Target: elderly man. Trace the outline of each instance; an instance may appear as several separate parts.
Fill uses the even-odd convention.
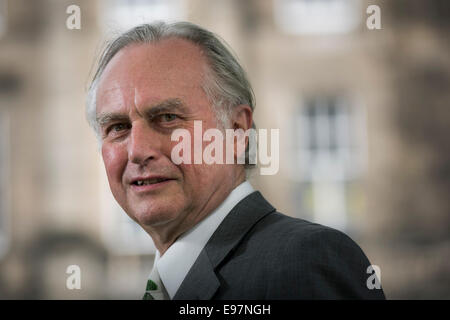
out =
[[[157,251],[144,299],[277,299],[384,298],[382,289],[368,289],[366,271],[370,264],[362,251],[350,238],[336,230],[278,213],[246,180],[246,168],[244,164],[198,163],[194,162],[175,164],[171,153],[178,141],[173,141],[172,134],[176,129],[183,129],[194,136],[194,122],[201,122],[203,132],[209,129],[250,129],[253,124],[254,99],[251,87],[241,66],[222,42],[212,33],[190,23],[181,22],[172,24],[158,23],[138,26],[119,36],[108,45],[102,55],[90,89],[87,114],[90,123],[101,141],[101,150],[111,190],[115,198],[128,215],[153,238]],[[236,160],[240,155],[236,147],[232,152]]]

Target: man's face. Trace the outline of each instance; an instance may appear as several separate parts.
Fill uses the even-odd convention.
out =
[[[144,227],[171,224],[191,225],[197,222],[201,215],[214,209],[232,189],[228,178],[233,166],[225,165],[189,164],[175,165],[171,159],[171,150],[179,141],[171,141],[172,130],[180,128],[190,131],[192,143],[194,139],[194,120],[202,120],[203,131],[217,127],[215,114],[201,86],[203,82],[203,72],[206,60],[197,46],[181,39],[168,39],[154,44],[146,44],[132,45],[119,51],[110,62],[102,75],[97,94],[97,117],[100,123],[102,138],[102,154],[111,190],[115,198],[129,216]]]

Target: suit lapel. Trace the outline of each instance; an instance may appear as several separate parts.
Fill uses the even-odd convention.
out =
[[[204,250],[202,250],[199,256],[183,281],[172,300],[207,300],[211,298],[220,286],[220,283],[212,267],[209,259]]]
[[[243,238],[256,223],[262,218],[275,210],[263,197],[259,191],[252,193],[242,200],[232,209],[213,234],[202,251],[173,298],[175,300],[196,300],[194,299],[206,300],[211,299],[220,286],[220,282],[215,272],[217,267],[237,246]]]

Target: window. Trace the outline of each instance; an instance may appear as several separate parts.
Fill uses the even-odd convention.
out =
[[[0,37],[1,37],[6,33],[7,21],[7,5],[6,0],[0,0]]]
[[[363,168],[362,166],[360,149],[361,145],[360,138],[357,134],[361,125],[354,122],[362,119],[357,118],[356,112],[347,99],[342,97],[316,97],[306,101],[298,117],[300,138],[298,147],[299,156],[304,164],[303,178],[310,180],[323,177],[332,177],[336,180],[344,180],[359,176]]]
[[[106,13],[102,16],[103,20],[103,25],[107,28],[112,28],[122,30],[128,29],[143,23],[147,23],[158,20],[182,20],[184,13],[184,0],[104,0],[102,3],[102,7],[101,12]]]
[[[361,1],[357,0],[274,0],[274,6],[275,22],[283,32],[294,34],[335,34],[351,32],[359,25],[361,16]]]
[[[300,203],[304,210],[309,213],[316,222],[325,224],[340,229],[346,229],[347,221],[353,203],[358,202],[361,195],[358,189],[358,182],[365,171],[365,129],[364,110],[360,105],[357,109],[348,98],[338,96],[316,96],[305,100],[295,120],[296,162],[295,169],[296,177],[300,181],[302,197]]]
[[[10,198],[9,193],[9,171],[9,123],[7,115],[5,111],[0,109],[0,260],[5,255],[9,247],[10,229],[9,221],[10,211],[9,203]]]

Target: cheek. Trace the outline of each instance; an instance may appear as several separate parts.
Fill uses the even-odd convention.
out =
[[[184,180],[184,188],[192,192],[191,196],[197,196],[201,194],[205,194],[206,190],[210,191],[215,189],[218,184],[224,184],[222,174],[223,165],[209,165],[204,163],[200,164],[180,165],[179,168],[183,174]]]
[[[102,155],[106,171],[110,185],[118,182],[121,183],[122,175],[127,163],[127,155],[126,151],[121,148],[117,146],[113,146],[105,144],[102,147]]]

